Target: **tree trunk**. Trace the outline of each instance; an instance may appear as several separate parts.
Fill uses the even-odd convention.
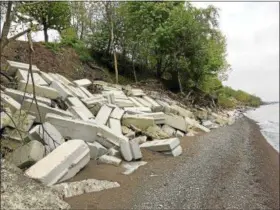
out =
[[[181,82],[180,74],[178,70],[177,71],[177,75],[179,87],[181,93],[183,93],[183,90]]]
[[[162,70],[161,72],[162,64],[162,58],[161,56],[159,60],[158,58],[157,64],[157,68],[156,72],[158,79],[160,79],[162,75]]]
[[[82,21],[81,29],[80,40],[84,39],[83,38],[84,30],[84,22]]]
[[[135,82],[136,84],[138,82],[137,79],[136,71],[135,68],[134,55],[132,57],[132,65],[133,71]]]
[[[43,29],[44,33],[44,37],[46,44],[48,41],[48,35],[47,31],[48,29],[46,25],[45,24]]]

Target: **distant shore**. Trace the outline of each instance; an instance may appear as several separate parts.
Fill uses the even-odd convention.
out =
[[[279,209],[279,154],[266,140],[261,133],[258,125],[252,120],[246,117],[242,117],[232,125],[213,130],[209,133],[200,135],[193,137],[185,137],[180,141],[183,148],[183,154],[179,157],[169,157],[148,151],[144,151],[143,160],[148,162],[146,166],[141,166],[138,170],[131,175],[127,176],[121,174],[121,169],[117,167],[106,165],[98,165],[94,160],[72,180],[81,180],[87,178],[105,179],[119,182],[121,187],[96,193],[86,194],[66,199],[71,205],[73,209],[88,209],[92,208],[103,209],[155,209],[159,208],[178,209],[215,209],[227,208],[250,209]]]

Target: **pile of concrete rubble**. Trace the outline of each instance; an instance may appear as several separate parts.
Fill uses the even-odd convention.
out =
[[[121,85],[110,84],[103,81],[90,81],[86,79],[71,81],[59,74],[40,71],[34,64],[32,68],[36,98],[36,101],[33,96],[33,87],[31,74],[28,74],[29,64],[8,61],[9,66],[8,73],[17,79],[17,89],[5,88],[1,93],[1,104],[6,112],[1,112],[1,129],[4,130],[3,135],[16,149],[5,158],[20,168],[25,169],[25,175],[49,186],[65,181],[76,175],[92,159],[96,159],[101,163],[112,164],[118,166],[122,163],[141,160],[142,156],[142,148],[172,156],[179,156],[182,152],[179,138],[186,136],[192,136],[201,131],[206,132],[224,125],[233,123],[238,112],[214,113],[210,110],[202,109],[189,110],[183,105],[166,97],[159,99],[156,93],[152,96],[146,95],[143,90]],[[88,89],[99,89],[100,93],[91,93]]]

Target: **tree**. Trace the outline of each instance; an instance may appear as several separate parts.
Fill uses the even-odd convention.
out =
[[[56,29],[60,34],[62,30],[66,28],[70,25],[70,21],[71,15],[70,6],[68,2],[41,2],[37,4],[26,5],[22,5],[21,12],[33,18],[40,24],[43,26],[44,35],[45,39],[45,42],[48,42],[48,35],[47,30],[50,29]]]

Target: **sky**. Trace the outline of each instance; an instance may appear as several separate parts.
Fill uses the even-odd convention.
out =
[[[220,27],[227,39],[227,59],[233,69],[229,76],[228,80],[224,84],[236,89],[241,89],[253,94],[255,94],[266,101],[279,101],[279,2],[193,2],[194,5],[198,7],[206,7],[211,4],[220,9]]]
[[[200,7],[206,7],[211,4],[220,9],[219,14],[220,27],[227,39],[227,59],[233,69],[229,76],[228,80],[223,84],[230,86],[235,89],[241,89],[258,96],[267,101],[279,101],[279,6],[278,2],[193,2],[193,5]],[[44,41],[43,31],[32,34],[34,41]],[[59,35],[56,31],[52,30],[48,32],[50,41],[59,39]],[[25,40],[25,37],[21,37],[20,40]]]

